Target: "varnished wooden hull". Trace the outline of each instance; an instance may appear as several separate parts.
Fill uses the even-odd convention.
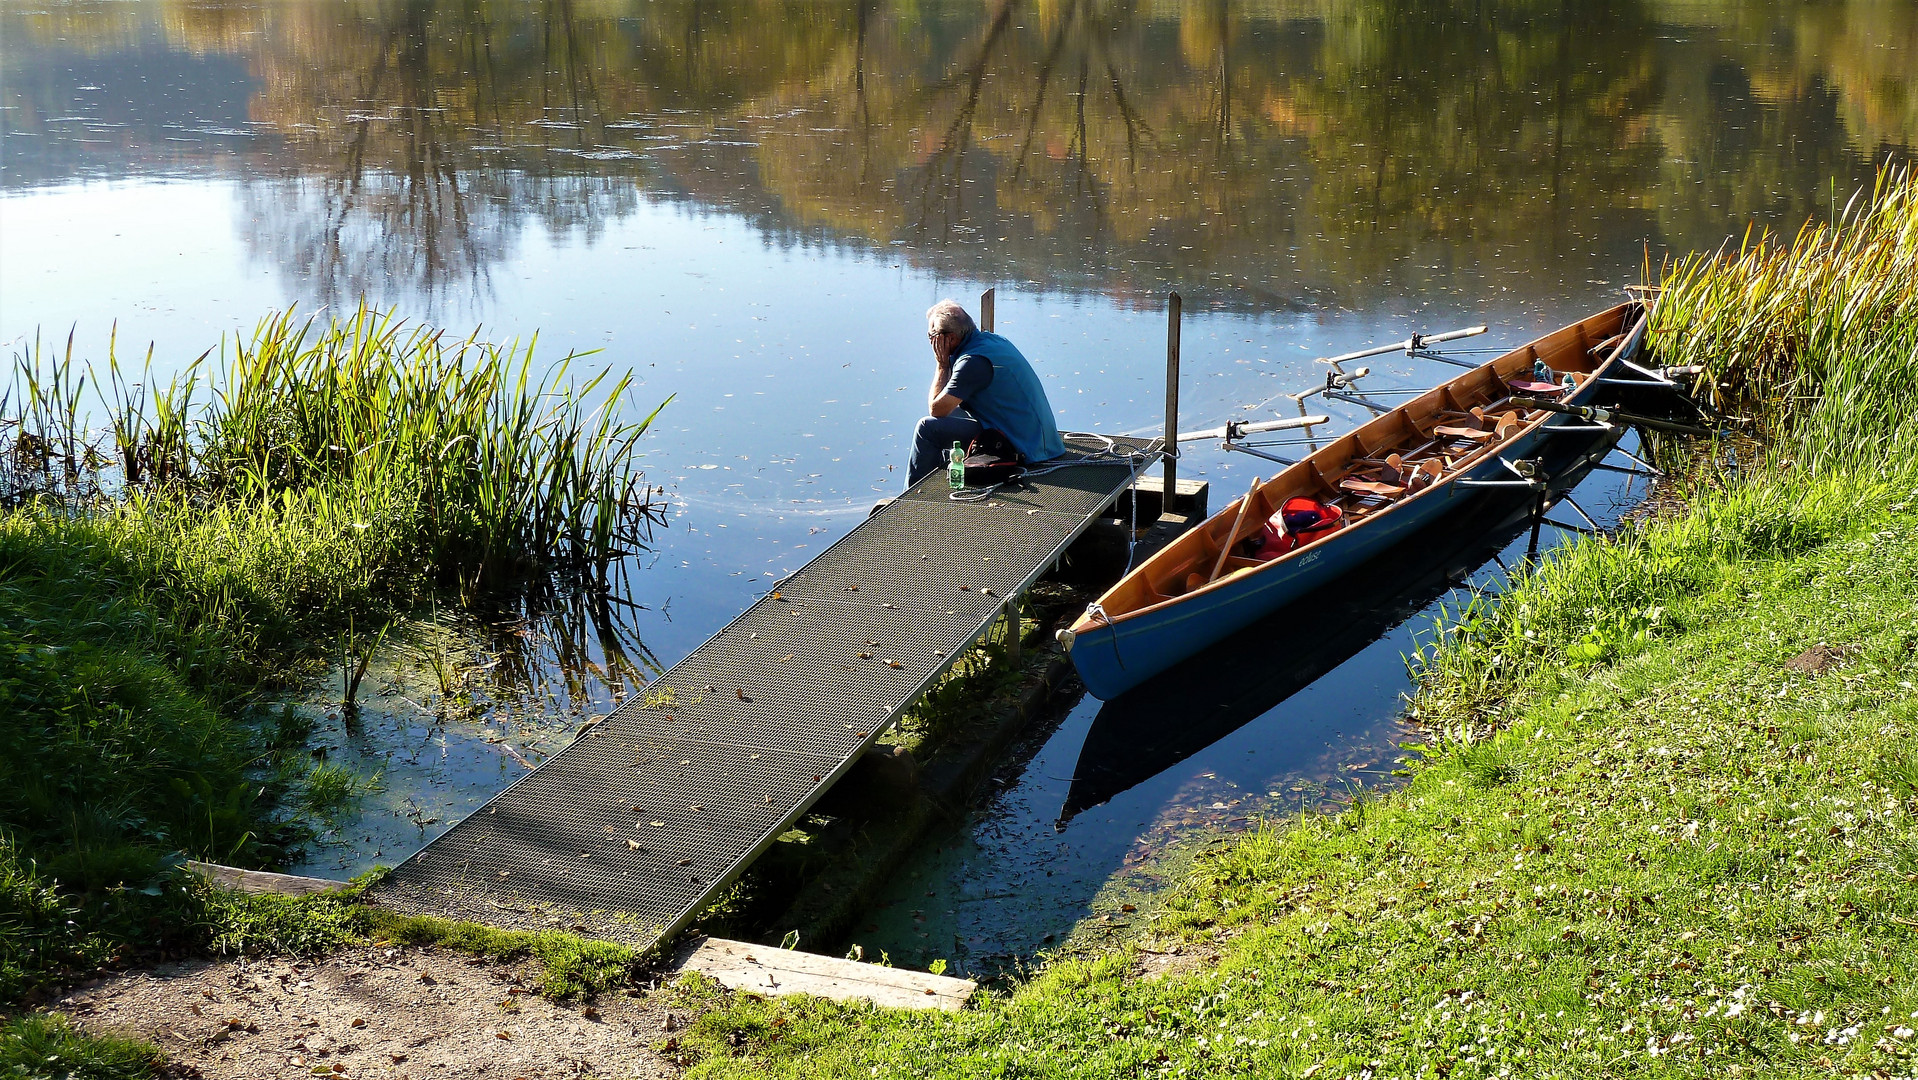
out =
[[[1362,570],[1368,562],[1430,530],[1468,519],[1475,528],[1509,528],[1527,518],[1536,506],[1537,490],[1521,486],[1500,486],[1519,479],[1506,462],[1537,460],[1549,502],[1578,483],[1617,443],[1623,428],[1601,429],[1562,414],[1550,414],[1431,486],[1274,561],[1174,597],[1118,613],[1104,609],[1109,599],[1128,600],[1127,583],[1153,572],[1155,562],[1175,554],[1176,544],[1148,561],[1100,599],[1102,615],[1091,611],[1074,625],[1068,651],[1084,683],[1099,699],[1111,698],[1344,575]],[[1630,335],[1595,365],[1588,380],[1564,400],[1565,404],[1590,405],[1601,389],[1600,380],[1638,352],[1646,327],[1638,305],[1623,305],[1574,327],[1613,317]],[[1218,532],[1236,516],[1237,501],[1200,528]],[[1338,619],[1337,610],[1300,611],[1301,619]],[[1313,463],[1317,455],[1271,480],[1282,491],[1288,474]]]

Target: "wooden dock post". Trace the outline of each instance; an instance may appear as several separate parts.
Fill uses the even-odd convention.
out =
[[[1005,623],[1007,628],[1007,653],[1015,670],[1022,662],[1022,611],[1021,594],[1015,593],[1007,597],[1003,606]]]
[[[1164,424],[1165,462],[1162,513],[1173,512],[1177,491],[1177,466],[1178,404],[1180,369],[1180,341],[1182,298],[1177,292],[1171,292],[1168,299],[1167,320],[1166,402]]]
[[[987,332],[994,332],[995,322],[995,310],[996,288],[990,288],[980,296],[978,326]]]

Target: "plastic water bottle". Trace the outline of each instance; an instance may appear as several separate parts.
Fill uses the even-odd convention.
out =
[[[948,453],[948,465],[949,485],[952,490],[958,490],[965,487],[965,468],[964,464],[965,450],[960,442],[955,441],[951,449]]]

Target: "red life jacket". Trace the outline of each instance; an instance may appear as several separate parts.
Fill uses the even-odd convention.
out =
[[[1309,497],[1299,496],[1288,499],[1260,530],[1245,542],[1250,547],[1245,556],[1265,562],[1275,559],[1338,528],[1342,522],[1342,512],[1338,507],[1325,504]]]

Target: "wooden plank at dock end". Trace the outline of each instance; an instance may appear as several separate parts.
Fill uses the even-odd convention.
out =
[[[681,949],[675,972],[697,972],[730,989],[770,995],[805,993],[837,1000],[863,999],[884,1007],[959,1011],[978,986],[972,981],[725,939],[707,938]]]
[[[296,896],[347,889],[349,882],[245,869],[197,861],[188,861],[185,865],[189,870],[220,885],[246,893],[266,893]]]

